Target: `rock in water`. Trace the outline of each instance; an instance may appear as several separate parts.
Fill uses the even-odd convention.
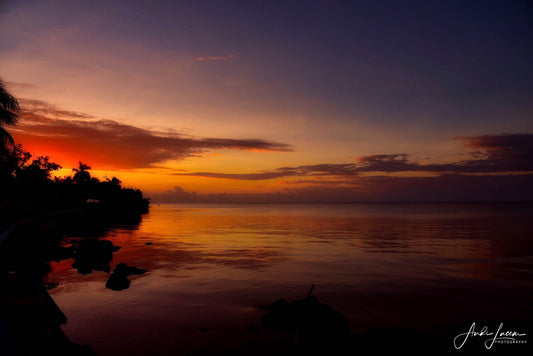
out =
[[[74,244],[71,248],[71,257],[75,259],[74,263],[72,265],[73,268],[77,269],[80,274],[89,274],[94,271],[92,270],[109,272],[109,265],[112,260],[112,254],[121,248],[118,246],[114,246],[112,242],[108,240],[84,239]]]
[[[295,300],[289,303],[284,299],[280,299],[266,307],[267,313],[261,317],[262,326],[266,328],[272,328],[281,331],[294,333],[295,337],[295,345],[305,349],[312,349],[316,347],[329,349],[335,345],[339,346],[348,339],[350,333],[347,320],[340,312],[336,311],[328,305],[321,303],[313,296],[308,295],[305,299]]]
[[[146,270],[141,268],[129,266],[124,263],[119,263],[115,268],[113,272],[109,277],[108,282],[107,280],[106,286],[108,289],[117,290],[121,290],[129,288],[131,282],[127,278],[130,274],[137,275],[146,273]]]
[[[131,283],[127,278],[126,276],[118,274],[116,274],[113,272],[109,277],[108,281],[106,283],[106,288],[113,290],[123,290],[129,288],[129,287]]]

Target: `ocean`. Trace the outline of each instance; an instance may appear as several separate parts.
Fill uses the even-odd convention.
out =
[[[145,269],[147,273],[129,277],[131,283],[128,289],[112,290],[105,287],[109,273],[101,270],[82,275],[72,267],[73,259],[53,263],[45,281],[54,288],[48,292],[69,320],[62,328],[70,341],[89,345],[100,355],[185,354],[199,350],[214,352],[250,342],[250,338],[277,338],[275,333],[250,336],[249,326],[261,324],[262,307],[282,298],[292,300],[304,298],[313,284],[313,296],[346,316],[351,332],[357,333],[378,328],[398,326],[434,333],[472,322],[491,321],[506,323],[511,327],[514,320],[533,318],[533,205],[521,203],[371,203],[367,204],[305,205],[190,205],[168,204],[154,205],[138,225],[115,226],[99,239],[109,240],[120,249],[112,254],[111,271],[119,262]],[[67,247],[73,240],[67,237],[62,243]]]

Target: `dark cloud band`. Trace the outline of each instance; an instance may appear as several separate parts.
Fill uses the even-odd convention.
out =
[[[203,177],[246,180],[258,180],[294,176],[319,177],[323,176],[342,177],[356,177],[363,173],[388,173],[411,172],[442,174],[463,174],[515,172],[516,173],[533,172],[533,134],[516,134],[489,135],[470,137],[461,137],[455,138],[464,142],[465,146],[475,150],[470,153],[473,159],[444,164],[421,164],[409,160],[409,154],[374,155],[361,157],[353,164],[327,164],[307,165],[295,167],[284,167],[271,171],[256,173],[235,174],[206,172],[182,173],[176,175],[199,176]]]
[[[204,138],[174,134],[167,136],[145,129],[111,120],[99,119],[91,115],[60,109],[43,101],[33,100],[24,100],[20,123],[13,131],[16,136],[24,142],[34,142],[66,152],[79,154],[81,159],[87,157],[94,161],[103,162],[109,167],[122,169],[150,167],[169,160],[178,160],[198,155],[210,150],[231,149],[283,152],[293,151],[292,147],[287,144],[258,139]]]

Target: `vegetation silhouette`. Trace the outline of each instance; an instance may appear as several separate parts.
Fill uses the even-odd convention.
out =
[[[91,177],[90,166],[80,161],[78,167],[73,168],[74,176],[61,178],[57,177],[52,178],[52,173],[62,168],[59,164],[52,162],[49,156],[34,157],[19,144],[16,144],[13,138],[3,126],[8,125],[14,125],[18,122],[19,102],[5,88],[4,84],[0,79],[0,228],[7,226],[17,221],[50,212],[91,207],[100,209],[106,215],[129,217],[146,213],[149,207],[149,200],[145,198],[140,190],[122,187],[119,179],[115,177],[101,181],[95,177]]]
[[[96,209],[101,211],[107,218],[111,217],[126,219],[134,218],[147,212],[149,208],[149,200],[145,198],[139,189],[128,188],[122,187],[120,180],[115,177],[101,181],[97,177],[92,177],[89,171],[91,167],[81,162],[78,167],[73,169],[75,173],[73,177],[52,177],[52,173],[62,167],[58,164],[50,161],[49,156],[41,156],[33,159],[31,154],[23,150],[22,146],[19,144],[0,152],[0,191],[2,195],[0,202],[0,211],[2,215],[0,227],[7,226],[12,222],[50,212],[77,209]]]
[[[89,172],[87,171],[91,169],[91,167],[79,161],[79,166],[80,167],[71,169],[75,172],[76,172],[72,180],[78,184],[87,184],[91,182],[91,177]]]
[[[124,228],[137,228],[143,214],[149,211],[149,202],[139,189],[123,187],[121,181],[115,177],[101,181],[90,174],[90,166],[80,161],[78,167],[72,169],[74,176],[53,177],[53,173],[62,167],[47,156],[34,157],[15,141],[4,126],[17,124],[20,108],[17,100],[6,91],[4,84],[0,81],[0,295],[0,349],[10,355],[95,355],[90,347],[71,343],[59,327],[67,321],[66,317],[48,294],[47,287],[52,288],[58,286],[54,283],[44,284],[44,278],[51,269],[49,261],[74,260],[72,267],[82,274],[88,274],[95,270],[109,273],[113,254],[119,247],[107,240],[100,240],[108,231],[118,225]],[[147,271],[134,267],[121,268],[119,272],[130,274],[140,274]],[[64,247],[61,242],[68,236],[75,237],[69,247]]]
[[[5,88],[4,84],[0,79],[0,143],[1,145],[0,150],[5,150],[6,146],[14,146],[15,143],[11,135],[4,129],[3,125],[13,125],[17,122],[18,118],[17,113],[20,109],[18,101],[10,94],[9,94]]]

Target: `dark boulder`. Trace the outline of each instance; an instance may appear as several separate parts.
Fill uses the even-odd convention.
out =
[[[127,276],[119,274],[117,274],[113,272],[109,277],[107,282],[106,283],[106,288],[113,290],[123,290],[129,288],[129,287],[131,283],[127,278]]]
[[[80,274],[90,274],[93,270],[98,271],[103,271],[109,273],[110,269],[110,263],[113,257],[113,253],[121,248],[118,246],[114,246],[112,242],[108,240],[88,239],[83,239],[73,245],[73,251],[71,257],[75,259],[74,263],[72,265],[73,268],[77,269]]]
[[[106,288],[114,290],[123,290],[129,288],[131,283],[127,277],[132,274],[134,275],[138,275],[146,273],[146,270],[141,268],[126,265],[125,263],[119,263],[109,277],[108,281],[106,283]]]
[[[280,331],[294,333],[294,344],[300,348],[310,349],[317,348],[329,348],[335,345],[339,346],[348,340],[350,333],[347,319],[339,312],[327,305],[319,302],[314,296],[310,296],[311,290],[307,297],[299,300],[295,300],[289,303],[284,299],[280,299],[264,308],[268,312],[262,316],[261,321],[262,327],[267,328],[272,328]]]

